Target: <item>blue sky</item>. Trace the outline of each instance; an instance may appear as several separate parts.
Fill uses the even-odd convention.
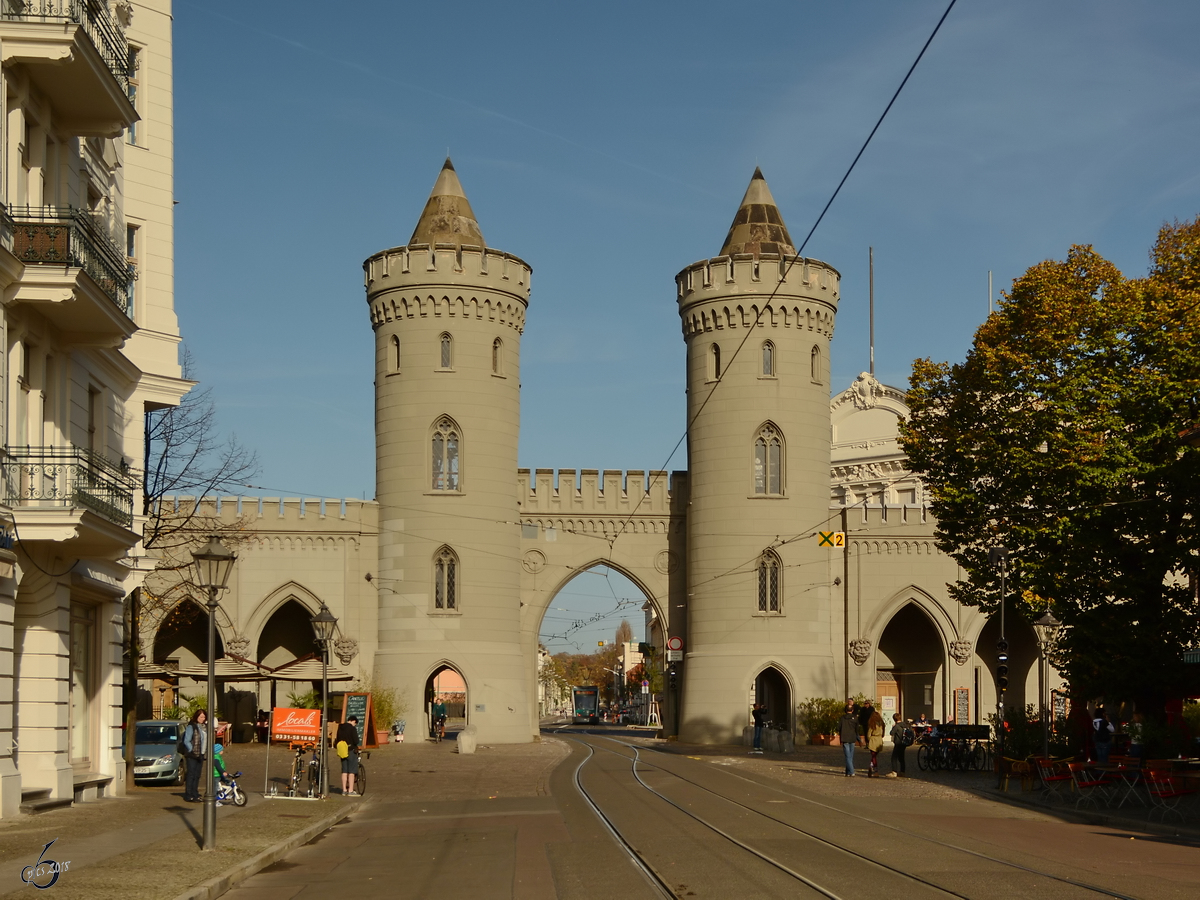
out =
[[[373,496],[373,352],[360,266],[367,255],[407,241],[448,148],[490,245],[514,253],[534,266],[533,293],[522,349],[522,467],[659,468],[684,430],[684,355],[672,278],[683,266],[716,253],[756,164],[761,166],[795,241],[801,241],[945,7],[945,0],[820,3],[515,3],[405,4],[364,0],[353,5],[175,0],[176,305],[199,378],[214,389],[220,425],[260,454],[262,493],[338,497]],[[867,247],[875,246],[877,375],[904,387],[914,357],[961,360],[987,309],[987,270],[1000,291],[1029,266],[1089,242],[1131,276],[1145,272],[1148,250],[1162,222],[1200,215],[1200,53],[1200,3],[959,1],[805,253],[841,270],[842,293],[832,354],[833,387],[840,390],[868,365]]]

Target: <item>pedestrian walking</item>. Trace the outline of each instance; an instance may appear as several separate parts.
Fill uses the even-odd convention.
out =
[[[865,745],[870,719],[874,711],[872,699],[867,699],[860,705],[856,705],[855,710],[858,720],[858,725]]]
[[[885,727],[883,719],[878,711],[873,711],[868,721],[867,733],[866,737],[868,750],[870,751],[870,761],[868,773],[868,777],[876,777],[878,773],[878,752],[882,749]]]
[[[906,773],[905,751],[915,740],[915,732],[909,725],[902,721],[900,714],[896,713],[893,717],[894,722],[890,734],[893,740],[892,763],[892,770],[887,777],[896,777]]]
[[[203,761],[206,755],[207,727],[206,729],[207,715],[206,711],[201,709],[194,713],[186,726],[182,743],[186,765],[184,802],[200,802],[199,783],[203,768]]]
[[[762,736],[766,714],[760,703],[754,703],[751,714],[753,721],[753,748],[752,752],[756,754],[762,754]]]
[[[854,763],[854,751],[858,736],[859,728],[859,719],[855,712],[854,700],[848,698],[844,714],[839,721],[839,737],[845,757],[845,777],[851,777],[855,774]]]

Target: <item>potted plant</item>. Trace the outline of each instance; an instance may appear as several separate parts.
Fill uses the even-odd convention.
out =
[[[797,708],[797,720],[808,736],[809,743],[816,745],[827,745],[835,746],[840,744],[837,734],[837,726],[843,706],[843,702],[835,698],[808,698],[800,703]]]

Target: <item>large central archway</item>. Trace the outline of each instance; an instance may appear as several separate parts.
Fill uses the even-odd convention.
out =
[[[923,713],[928,719],[942,721],[945,717],[945,641],[929,616],[916,603],[908,603],[892,616],[880,638],[876,660],[876,698],[886,721],[890,721],[892,714],[898,712],[905,718],[916,719]]]

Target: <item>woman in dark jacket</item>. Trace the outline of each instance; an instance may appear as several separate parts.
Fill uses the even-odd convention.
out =
[[[186,764],[186,776],[184,798],[184,802],[200,802],[202,798],[199,793],[199,782],[203,767],[203,761],[206,755],[207,724],[207,713],[203,710],[197,710],[192,716],[185,730],[183,741]]]

